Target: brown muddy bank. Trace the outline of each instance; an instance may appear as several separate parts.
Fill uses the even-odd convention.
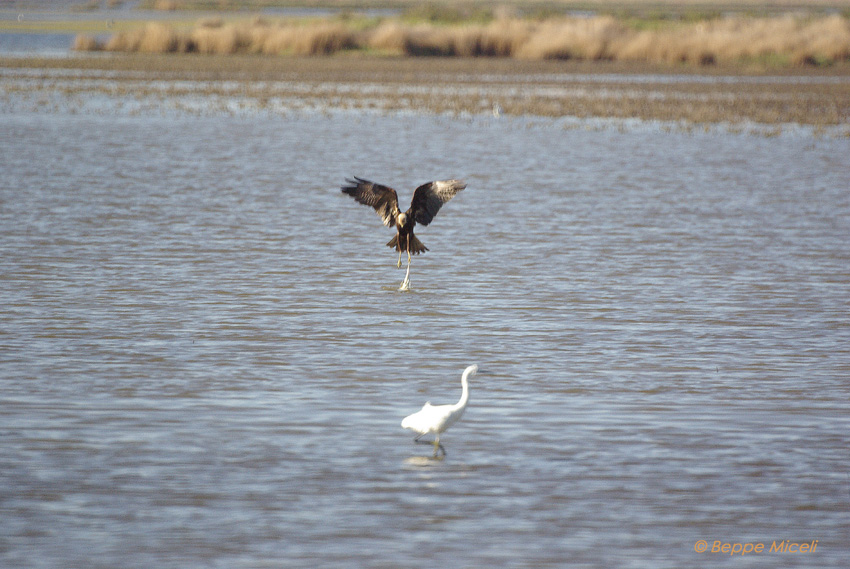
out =
[[[260,107],[276,100],[298,100],[317,106],[459,113],[496,113],[518,115],[630,118],[695,123],[723,123],[798,124],[818,126],[841,126],[850,124],[850,66],[838,65],[825,68],[761,69],[717,65],[709,67],[570,61],[523,61],[487,58],[418,58],[350,56],[321,57],[288,57],[114,54],[95,57],[86,56],[57,59],[0,58],[0,65],[10,73],[23,69],[38,81],[6,86],[4,91],[61,89],[66,95],[111,90],[124,82],[130,94],[143,95],[148,88],[145,81],[157,81],[156,92],[180,95],[186,81],[202,82],[203,93],[225,97],[237,82],[240,94]],[[77,86],[69,79],[86,77],[93,71],[116,72],[107,84],[87,81]],[[61,88],[51,77],[55,69],[63,69]]]

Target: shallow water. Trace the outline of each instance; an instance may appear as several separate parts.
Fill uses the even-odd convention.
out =
[[[0,32],[0,54],[4,56],[12,56],[19,55],[24,56],[35,55],[56,57],[69,55],[76,35],[72,33],[47,33],[31,34]]]
[[[341,112],[286,115],[87,114],[7,113],[0,122],[0,346],[0,480],[0,565],[11,567],[433,567],[704,567],[721,563],[720,553],[695,553],[698,540],[765,543],[765,552],[734,561],[745,567],[845,567],[850,534],[847,453],[850,422],[850,199],[849,140],[786,133],[772,138],[717,132],[667,132],[645,123],[559,128],[544,120]],[[394,185],[407,203],[416,184],[435,178],[462,177],[470,184],[418,235],[431,251],[413,260],[410,293],[396,291],[403,276],[377,215],[338,192],[338,186],[352,174]],[[464,419],[443,436],[448,458],[433,462],[399,422],[426,402],[455,402],[462,368],[475,361],[486,371],[471,380],[471,403]],[[773,541],[818,542],[815,553],[766,553]]]

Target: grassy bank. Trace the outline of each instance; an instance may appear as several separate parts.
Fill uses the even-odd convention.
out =
[[[484,23],[465,23],[451,25],[427,22],[409,22],[401,18],[377,19],[354,17],[296,20],[274,20],[261,18],[239,21],[226,21],[220,18],[205,18],[189,28],[155,21],[131,30],[119,31],[103,42],[88,35],[78,36],[74,47],[79,50],[102,50],[118,52],[286,55],[327,55],[351,50],[387,55],[459,57],[501,57],[522,60],[570,60],[708,64],[762,61],[774,65],[826,65],[850,60],[850,20],[838,14],[817,17],[793,15],[763,18],[736,16],[693,21],[654,21],[653,25],[609,16],[548,18],[543,20],[503,17]]]

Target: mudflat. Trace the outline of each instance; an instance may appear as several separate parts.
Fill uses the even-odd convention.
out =
[[[204,90],[214,95],[232,89],[233,81],[241,84],[240,95],[259,102],[292,97],[317,105],[449,113],[489,113],[559,117],[603,117],[686,122],[696,124],[725,123],[796,124],[831,127],[850,124],[850,65],[780,67],[733,65],[704,66],[588,61],[525,61],[503,58],[469,57],[396,57],[349,54],[324,57],[172,54],[84,54],[62,58],[0,58],[0,66],[9,73],[26,68],[32,78],[43,74],[45,80],[14,89],[50,89],[49,77],[58,69],[63,69],[63,92],[97,89],[89,80],[77,87],[67,79],[89,76],[92,71],[114,71],[109,82],[133,81],[135,90],[139,79],[157,80],[157,90],[179,89],[182,81],[202,81]]]

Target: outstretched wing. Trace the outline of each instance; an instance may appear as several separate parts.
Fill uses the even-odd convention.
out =
[[[373,207],[383,221],[384,225],[392,228],[395,224],[396,217],[399,213],[397,193],[394,189],[359,178],[355,176],[354,180],[346,179],[346,181],[349,185],[341,187],[341,191],[354,198],[358,203]]]
[[[409,212],[418,224],[428,225],[433,219],[443,204],[447,202],[454,197],[457,193],[465,188],[466,184],[460,180],[447,180],[430,182],[422,185],[415,190]]]

